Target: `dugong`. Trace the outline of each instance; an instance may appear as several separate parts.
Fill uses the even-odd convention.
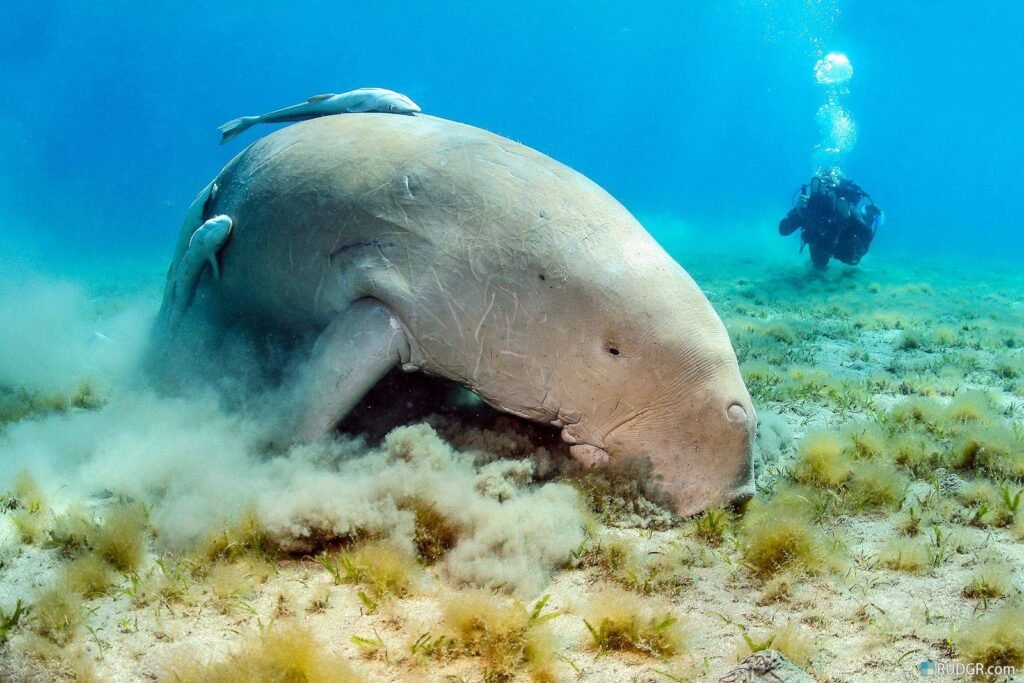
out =
[[[310,440],[331,431],[369,389],[395,367],[458,381],[500,411],[559,427],[574,456],[587,463],[626,458],[647,458],[678,513],[686,516],[713,505],[753,495],[751,448],[757,419],[725,327],[699,287],[622,205],[589,179],[533,149],[473,127],[433,117],[369,114],[317,118],[282,129],[250,145],[220,172],[201,216],[230,216],[231,231],[218,255],[220,278],[199,278],[196,303],[186,314],[210,323],[316,340],[296,384],[295,435]],[[187,246],[199,225],[184,226],[172,271],[183,258],[199,265],[208,253],[189,258]]]

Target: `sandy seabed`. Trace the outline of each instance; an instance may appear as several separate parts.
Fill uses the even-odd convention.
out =
[[[38,277],[0,292],[10,316],[0,326],[11,347],[0,353],[0,506],[0,680],[44,680],[717,681],[753,650],[775,648],[818,681],[916,681],[921,662],[1011,664],[1024,671],[1024,539],[1024,280],[1009,269],[920,264],[871,256],[860,269],[834,267],[820,276],[796,260],[764,262],[741,258],[684,259],[730,329],[761,422],[756,455],[759,497],[743,511],[715,510],[691,520],[674,519],[635,463],[599,472],[582,472],[547,435],[502,418],[467,418],[455,409],[394,432],[380,445],[348,437],[286,452],[268,451],[266,427],[255,413],[229,411],[215,397],[170,398],[137,386],[131,364],[158,298],[158,285],[87,287]]]

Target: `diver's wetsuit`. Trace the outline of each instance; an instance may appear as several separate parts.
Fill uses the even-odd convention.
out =
[[[789,211],[779,224],[779,235],[787,236],[802,228],[802,242],[809,245],[812,263],[816,269],[824,270],[832,257],[850,265],[857,265],[868,250],[877,228],[881,224],[882,212],[870,201],[870,197],[854,183],[845,179],[834,185],[816,178],[810,195],[802,202]]]

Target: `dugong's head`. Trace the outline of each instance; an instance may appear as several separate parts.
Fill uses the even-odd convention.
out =
[[[754,494],[751,447],[756,428],[756,416],[725,327],[701,290],[685,271],[642,230],[619,244],[619,254],[604,253],[600,245],[576,256],[566,277],[552,286],[551,295],[571,313],[556,322],[564,331],[563,343],[572,351],[558,355],[555,372],[547,381],[557,395],[548,399],[559,406],[558,424],[564,425],[562,435],[577,458],[587,463],[634,457],[647,458],[678,513],[688,516],[715,504],[747,499]]]

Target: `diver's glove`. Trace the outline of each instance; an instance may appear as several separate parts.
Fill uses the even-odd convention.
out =
[[[807,186],[805,185],[801,187],[801,192],[797,200],[796,206],[800,209],[805,209],[808,205],[810,196],[807,190]]]

